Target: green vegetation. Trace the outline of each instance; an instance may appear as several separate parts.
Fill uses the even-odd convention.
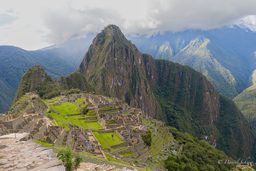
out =
[[[86,129],[95,130],[99,129],[103,129],[103,127],[97,122],[84,122],[83,120],[81,121],[80,122],[83,128],[84,127]]]
[[[147,146],[151,146],[152,140],[152,135],[150,130],[147,130],[146,134],[143,134],[141,135],[144,142]]]
[[[255,131],[256,133],[256,112],[255,114],[256,108],[256,104],[255,106],[256,100],[256,84],[253,85],[245,90],[240,94],[236,97],[235,96],[234,101],[245,117],[249,122],[252,127]]]
[[[113,124],[117,124],[117,121],[114,119],[110,119],[106,124],[106,125]]]
[[[92,87],[88,84],[85,78],[80,72],[76,71],[72,73],[66,77],[62,76],[56,81],[61,84],[63,88],[67,90],[74,89],[85,91],[89,92],[94,91]]]
[[[67,171],[73,171],[78,169],[82,160],[82,158],[79,154],[78,152],[74,157],[70,149],[66,149],[68,150],[60,150],[57,155],[58,158],[64,163],[65,169]]]
[[[173,155],[168,157],[168,158],[165,162],[165,168],[166,168],[171,171],[171,170],[175,171],[184,170],[192,171],[207,170],[216,170],[223,171],[227,170],[228,171],[234,167],[235,167],[235,165],[229,164],[219,164],[219,162],[226,161],[228,161],[233,162],[234,160],[225,155],[225,153],[217,150],[207,142],[203,140],[199,141],[197,138],[193,138],[192,136],[187,133],[184,134],[178,131],[174,128],[171,128],[170,130],[174,137],[179,143],[181,148],[179,148],[178,155],[176,156]]]
[[[102,148],[110,148],[110,146],[116,145],[121,143],[125,143],[124,142],[117,134],[113,132],[114,133],[105,133],[93,132],[93,133],[102,146]],[[112,136],[113,134],[113,138]]]
[[[82,114],[84,114],[84,115],[88,113],[89,110],[85,107],[83,107],[82,110]]]
[[[128,156],[130,156],[136,153],[134,152],[131,151],[131,152],[122,153],[121,155],[127,157]]]
[[[103,139],[108,145],[109,146],[118,145],[116,144],[124,143],[124,141],[115,133],[99,133],[100,135]]]
[[[55,111],[61,112],[59,113],[63,115],[70,114],[76,114],[81,113],[77,110],[77,106],[73,103],[67,102],[63,102],[65,103],[61,103],[61,104],[56,106],[50,105],[51,109],[52,109]]]

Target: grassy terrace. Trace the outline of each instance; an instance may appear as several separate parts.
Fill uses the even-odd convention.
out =
[[[81,125],[83,128],[92,130],[103,129],[103,127],[97,122],[86,122],[85,124],[84,120],[80,120]]]
[[[101,107],[103,108],[99,108],[99,112],[103,112],[112,111],[117,111],[117,107],[113,108],[109,107]]]
[[[134,152],[128,152],[127,153],[123,153],[120,155],[126,156],[124,157],[130,156],[136,153]]]
[[[77,104],[81,106],[81,107],[85,107],[87,105],[83,104],[86,102],[81,98],[78,98],[75,102]]]
[[[54,98],[50,100],[48,100],[49,102],[48,104],[51,110],[54,110],[51,112],[48,112],[47,114],[52,116],[56,121],[58,125],[64,126],[67,131],[69,129],[67,124],[68,122],[81,127],[92,130],[103,129],[103,128],[93,117],[96,117],[96,114],[94,110],[89,110],[88,114],[90,114],[90,116],[88,115],[83,116],[81,115],[77,115],[67,116],[67,114],[78,114],[81,112],[78,110],[78,106],[74,103],[68,102],[61,103],[60,105],[55,106],[54,107],[52,103],[54,103],[58,102],[59,98]],[[78,120],[86,117],[87,118],[92,118],[94,119],[86,120]],[[84,100],[80,98],[77,100],[82,103]],[[59,112],[59,114],[53,112],[54,111]],[[93,122],[88,122],[88,121],[92,121]]]
[[[93,132],[93,133],[99,142],[101,144],[102,148],[112,148],[109,146],[111,146],[115,145],[120,144],[125,142],[115,133],[105,133]],[[112,140],[112,134],[114,135]]]
[[[55,111],[61,112],[59,113],[63,115],[70,114],[76,114],[81,112],[77,110],[77,106],[73,103],[65,102],[57,106],[50,105],[51,109],[52,109]]]

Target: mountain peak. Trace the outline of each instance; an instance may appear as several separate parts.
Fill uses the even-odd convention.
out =
[[[121,39],[125,39],[125,38],[124,34],[123,34],[118,26],[114,25],[109,25],[107,26],[97,35],[93,41],[93,44],[97,46],[99,42],[101,44],[99,45],[104,45],[105,42],[115,42]]]
[[[26,71],[22,78],[18,88],[16,92],[15,97],[13,103],[13,104],[21,98],[21,97],[26,94],[24,93],[36,91],[37,86],[41,84],[41,83],[50,82],[54,83],[54,81],[52,79],[45,71],[40,65],[34,65]]]

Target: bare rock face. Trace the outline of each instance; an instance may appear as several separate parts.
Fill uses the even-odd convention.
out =
[[[56,171],[65,171],[65,169],[62,163],[56,156],[51,149],[46,148],[41,145],[35,143],[31,140],[27,141],[15,141],[19,139],[17,139],[10,137],[8,140],[8,137],[3,139],[2,140],[0,136],[1,141],[0,146],[1,147],[0,154],[0,170],[11,171],[17,170],[24,171],[30,170],[33,171],[46,171],[44,170],[51,171],[49,170]],[[18,133],[17,138],[19,135]]]

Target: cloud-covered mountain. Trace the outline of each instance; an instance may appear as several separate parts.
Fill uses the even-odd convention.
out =
[[[159,34],[149,37],[145,36],[129,37],[143,53],[147,53],[158,59],[165,59],[185,65],[188,65],[204,74],[207,78],[215,87],[219,92],[229,97],[233,98],[240,93],[251,84],[253,79],[253,72],[256,68],[255,62],[255,58],[253,55],[256,50],[255,42],[256,40],[256,33],[248,30],[241,29],[240,27],[235,26],[233,27],[226,27],[219,29],[205,31],[197,30],[191,30],[182,32],[172,33],[168,32],[163,34]]]

